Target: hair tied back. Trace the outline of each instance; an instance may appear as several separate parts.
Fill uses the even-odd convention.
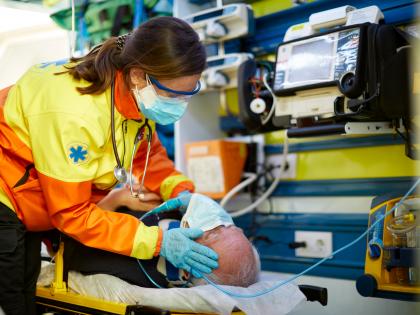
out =
[[[119,51],[122,51],[124,47],[125,43],[127,39],[130,35],[132,33],[126,33],[128,34],[121,35],[117,37],[116,42],[117,47]]]

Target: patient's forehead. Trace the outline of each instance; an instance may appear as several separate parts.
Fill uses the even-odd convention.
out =
[[[243,230],[235,226],[229,226],[227,227],[223,226],[219,226],[209,231],[205,231],[202,237],[198,238],[196,242],[209,246],[215,250],[219,247],[223,248],[227,241],[232,242],[238,242],[238,245],[245,243],[249,243],[248,239],[244,236]]]

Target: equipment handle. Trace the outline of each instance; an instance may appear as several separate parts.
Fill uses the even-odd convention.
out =
[[[288,137],[291,138],[307,137],[314,136],[326,135],[337,134],[344,134],[345,132],[345,125],[343,124],[334,124],[332,125],[317,125],[308,127],[294,128],[288,129]]]
[[[131,306],[127,306],[125,314],[129,315],[133,314],[137,314],[139,315],[143,314],[152,315],[170,315],[171,313],[170,311],[161,309],[159,308],[147,306],[137,305],[129,305]]]
[[[328,292],[326,288],[319,287],[310,285],[298,285],[299,288],[306,297],[308,301],[318,301],[321,305],[326,306],[328,302]]]

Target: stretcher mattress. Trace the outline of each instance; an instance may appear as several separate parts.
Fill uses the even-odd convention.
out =
[[[242,310],[245,314],[262,315],[275,315],[286,314],[307,299],[295,284],[288,284],[272,292],[257,298],[237,298],[231,297],[208,285],[191,288],[181,288],[159,289],[145,288],[133,285],[111,275],[100,274],[85,276],[77,272],[70,271],[68,278],[68,285],[70,290],[80,295],[89,296],[109,301],[131,304],[137,304],[184,312],[213,313],[230,315],[235,308]],[[276,281],[260,281],[247,288],[221,286],[227,290],[240,294],[255,294],[276,284]],[[49,286],[54,276],[54,264],[46,264],[42,267],[38,282],[38,286]]]

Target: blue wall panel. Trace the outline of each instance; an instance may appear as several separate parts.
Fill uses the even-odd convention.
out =
[[[296,197],[315,196],[375,196],[393,193],[399,193],[403,195],[411,186],[416,179],[412,177],[394,177],[390,178],[364,178],[356,179],[320,180],[292,181],[284,181],[279,183],[279,184],[272,194],[274,196],[292,196]]]
[[[333,251],[347,244],[351,241],[359,236],[367,228],[368,214],[340,214],[338,213],[325,215],[323,214],[284,214],[264,215],[257,215],[252,229],[251,227],[252,215],[245,216],[235,220],[236,224],[243,228],[248,235],[255,239],[254,244],[259,251],[263,270],[265,270],[288,273],[298,273],[317,262],[319,259],[313,258],[295,257],[295,249],[289,249],[287,244],[294,241],[294,234],[296,230],[303,231],[312,231],[333,232]],[[366,244],[364,239],[352,247],[316,268],[308,274],[312,275],[348,279],[354,279],[363,274]]]
[[[333,150],[349,148],[363,147],[367,147],[391,145],[396,145],[405,144],[401,137],[394,135],[388,134],[386,135],[374,135],[366,137],[341,137],[336,139],[330,140],[315,141],[296,143],[290,143],[287,150],[291,153],[298,152],[304,152],[320,150]],[[283,145],[279,145],[267,145],[263,148],[266,154],[282,154],[283,150]]]

